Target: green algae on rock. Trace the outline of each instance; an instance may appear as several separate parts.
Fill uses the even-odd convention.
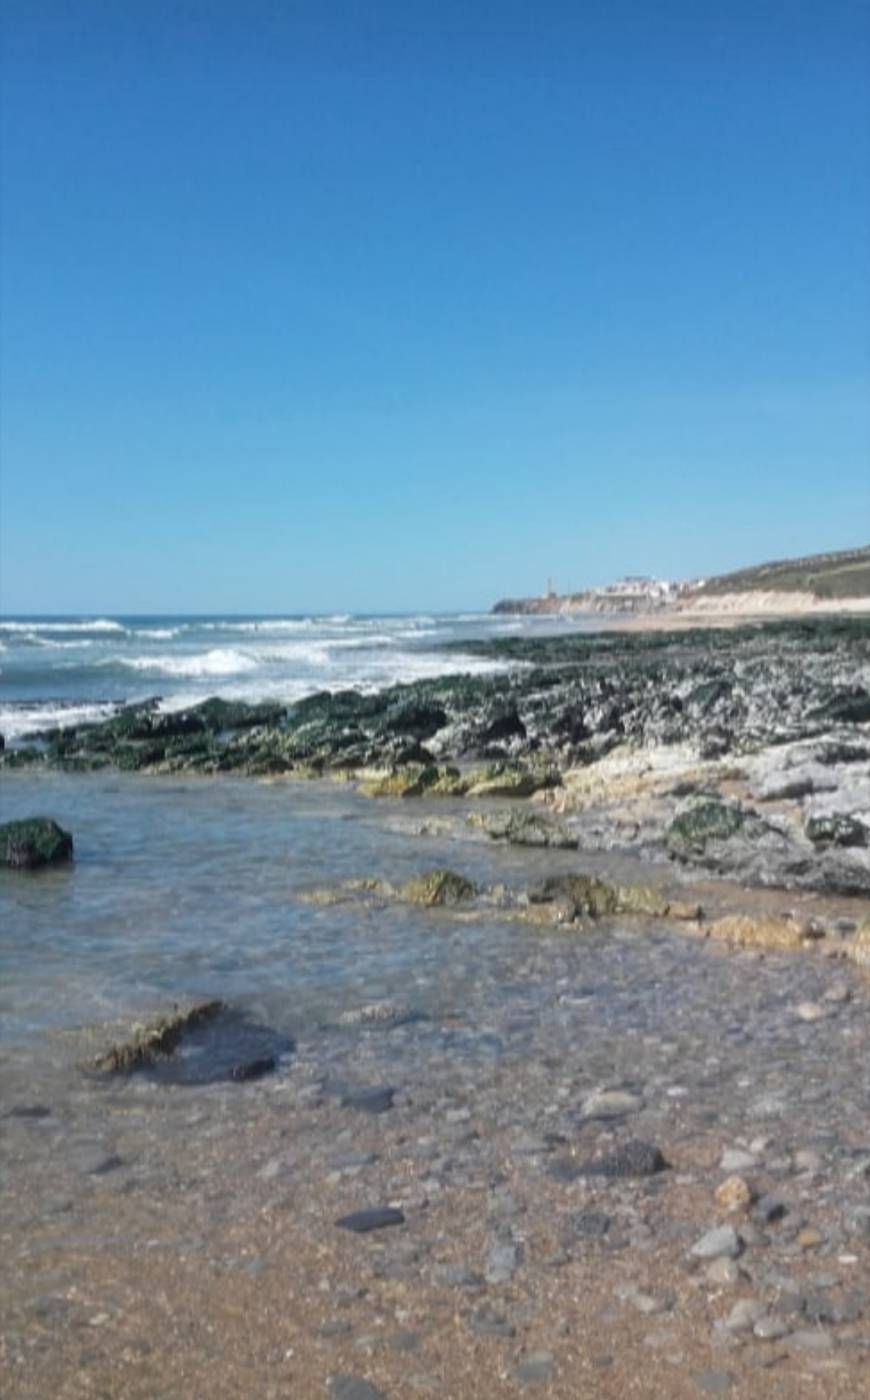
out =
[[[400,890],[400,897],[410,902],[421,904],[428,907],[449,906],[466,903],[473,899],[477,892],[475,886],[464,877],[446,868],[441,868],[428,872],[407,882]]]
[[[177,1009],[172,1013],[146,1025],[135,1027],[130,1039],[103,1052],[91,1062],[90,1068],[114,1074],[125,1074],[154,1065],[157,1061],[173,1054],[188,1033],[214,1019],[227,1008],[220,999],[197,1004],[183,1011]]]
[[[833,845],[847,847],[863,847],[870,844],[870,829],[857,818],[844,814],[810,816],[805,824],[805,832],[808,839],[817,845]]]
[[[541,789],[558,785],[558,776],[551,772],[536,772],[524,766],[495,762],[484,769],[470,775],[470,783],[467,791],[470,797],[526,798]]]
[[[257,1080],[277,1070],[280,1058],[296,1048],[292,1038],[267,1026],[251,1021],[243,1014],[220,1001],[209,1001],[174,1012],[148,1025],[135,1027],[129,1039],[97,1056],[86,1068],[109,1074],[143,1073],[158,1083],[169,1086],[201,1086],[222,1082],[242,1084]]]
[[[529,892],[528,896],[531,903],[548,903],[554,901],[563,901],[574,908],[575,915],[597,917],[616,914],[619,910],[619,897],[614,887],[595,877],[583,875],[562,875],[548,878]]]
[[[708,842],[728,839],[742,830],[746,821],[746,815],[737,804],[727,803],[717,799],[696,802],[675,818],[666,832],[666,844],[675,855],[686,858],[703,853]]]
[[[73,840],[71,835],[60,827],[53,819],[45,817],[33,817],[0,825],[0,864],[15,869],[30,870],[71,860],[73,853]]]

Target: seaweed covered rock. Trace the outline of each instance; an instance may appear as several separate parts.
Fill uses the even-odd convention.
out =
[[[657,888],[651,886],[640,885],[636,886],[619,886],[616,890],[618,912],[658,918],[667,917],[671,912],[671,904]]]
[[[529,892],[530,903],[564,903],[573,907],[576,916],[600,917],[619,913],[619,895],[614,887],[592,876],[580,875],[561,875],[548,878]]]
[[[53,819],[45,817],[34,817],[0,825],[0,864],[16,869],[34,869],[71,860],[73,853],[73,840],[71,835],[60,827]]]
[[[522,810],[510,810],[491,813],[471,812],[467,818],[468,824],[482,830],[494,840],[504,841],[511,845],[570,849],[577,849],[578,839],[562,827],[540,815]]]
[[[474,797],[518,798],[531,796],[535,792],[547,787],[554,786],[558,780],[552,773],[536,772],[523,766],[496,762],[471,775],[471,780],[467,795]]]
[[[709,842],[727,840],[741,832],[746,824],[746,815],[738,805],[717,800],[695,802],[673,820],[666,833],[666,841],[670,850],[678,857],[688,859],[703,855]]]
[[[808,716],[809,720],[821,720],[828,724],[857,724],[870,723],[870,693],[860,683],[838,688],[820,704],[811,710]]]
[[[359,790],[362,795],[370,797],[418,797],[437,783],[441,774],[437,766],[433,765],[408,764],[397,768],[383,776],[365,781],[360,784]]]
[[[446,868],[434,870],[413,879],[403,886],[400,893],[403,899],[429,907],[440,906],[451,906],[468,902],[476,896],[475,886],[464,877]]]
[[[108,1049],[91,1061],[87,1068],[109,1074],[129,1074],[141,1072],[163,1084],[202,1085],[224,1081],[244,1083],[258,1079],[278,1068],[279,1058],[294,1048],[292,1039],[268,1027],[251,1022],[218,999],[195,1004],[183,1010],[179,1008],[149,1024],[134,1027],[129,1039]]]
[[[151,1066],[174,1053],[187,1034],[217,1017],[225,1008],[223,1001],[213,1000],[197,1004],[183,1011],[177,1009],[170,1014],[146,1025],[134,1027],[132,1035],[127,1041],[111,1047],[93,1060],[92,1067],[109,1073],[128,1073]]]
[[[808,818],[805,828],[807,838],[818,846],[864,847],[870,844],[870,831],[864,823],[852,816],[841,814],[812,816]]]

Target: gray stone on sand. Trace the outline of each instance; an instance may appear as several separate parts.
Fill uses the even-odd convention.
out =
[[[385,1393],[364,1379],[345,1375],[340,1375],[329,1378],[327,1382],[327,1394],[331,1400],[387,1400]]]
[[[716,1226],[704,1234],[691,1248],[691,1254],[696,1258],[708,1260],[722,1256],[733,1259],[737,1257],[741,1250],[741,1242],[740,1237],[734,1228],[729,1225]]]
[[[348,1230],[354,1233],[367,1233],[384,1228],[401,1225],[405,1220],[404,1214],[400,1209],[388,1207],[373,1207],[350,1213],[334,1221],[337,1227]]]
[[[551,1380],[553,1369],[553,1356],[547,1352],[537,1352],[530,1354],[517,1364],[514,1373],[516,1379],[522,1383],[530,1383],[545,1382]]]
[[[724,1394],[731,1390],[734,1384],[734,1378],[730,1373],[718,1370],[707,1370],[694,1378],[696,1387],[702,1392],[708,1394]]]

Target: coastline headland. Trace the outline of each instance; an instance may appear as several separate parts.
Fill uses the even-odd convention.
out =
[[[585,613],[637,619],[639,625],[678,627],[692,621],[701,626],[707,618],[717,625],[727,625],[728,620],[815,615],[832,615],[870,612],[870,546],[764,564],[707,579],[677,581],[632,577],[610,584],[561,595],[550,589],[541,597],[502,599],[493,606],[494,614],[571,616]]]

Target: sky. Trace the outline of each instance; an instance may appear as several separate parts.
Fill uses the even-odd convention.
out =
[[[366,611],[487,607],[498,597],[582,588],[633,572],[680,578],[870,541],[870,12],[865,0],[658,0],[513,0],[147,1],[4,0],[0,104],[0,612]]]

